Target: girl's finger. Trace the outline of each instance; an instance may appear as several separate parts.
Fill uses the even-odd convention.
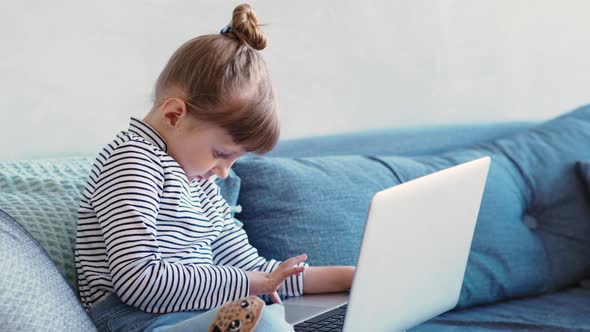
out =
[[[272,293],[271,292],[270,297],[273,302],[274,303],[281,304],[282,306],[282,302],[277,292],[276,291]]]
[[[298,274],[304,272],[305,268],[304,266],[294,266],[281,270],[277,269],[272,273],[277,273],[279,278],[280,278],[279,284],[283,282],[284,280],[293,275]]]
[[[286,268],[299,264],[300,262],[304,262],[307,258],[307,256],[306,254],[302,254],[294,257],[292,257],[282,262],[279,266],[279,268]]]

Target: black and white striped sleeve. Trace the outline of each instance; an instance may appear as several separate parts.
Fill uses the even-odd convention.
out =
[[[258,254],[258,250],[249,243],[247,234],[242,228],[237,226],[231,214],[227,203],[218,192],[218,204],[219,208],[225,211],[224,228],[218,239],[212,243],[212,247],[214,258],[214,265],[233,266],[248,271],[261,271],[270,273],[280,266],[281,261],[273,259],[268,260]],[[299,276],[293,275],[285,279],[278,291],[279,294],[291,296],[298,296],[303,295],[303,278],[304,272]],[[297,266],[308,266],[307,263],[302,262]]]
[[[108,259],[108,265],[114,289],[123,302],[147,312],[161,313],[214,308],[228,301],[235,300],[248,295],[249,283],[245,272],[236,267],[199,264],[185,264],[163,260],[157,243],[156,222],[164,181],[164,171],[155,152],[142,142],[129,141],[116,148],[104,162],[91,201],[105,240]]]

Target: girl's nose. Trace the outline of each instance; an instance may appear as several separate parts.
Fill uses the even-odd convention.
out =
[[[227,178],[229,174],[229,172],[231,168],[237,159],[238,158],[232,158],[230,159],[220,160],[217,164],[213,169],[213,173],[219,177],[223,179]]]
[[[227,177],[229,173],[229,167],[228,167],[224,165],[218,165],[213,169],[213,173],[218,177],[223,179],[227,178]]]

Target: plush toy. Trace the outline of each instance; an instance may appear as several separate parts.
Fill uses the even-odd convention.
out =
[[[256,296],[250,296],[231,302],[227,303],[220,307],[214,320],[209,327],[209,332],[249,332],[254,330],[261,316],[261,314],[265,305],[265,302]]]

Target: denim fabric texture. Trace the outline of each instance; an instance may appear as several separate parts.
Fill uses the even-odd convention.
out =
[[[84,310],[76,294],[44,250],[30,234],[9,215],[0,210],[0,253],[2,267],[0,271],[0,331],[96,331],[94,325]]]
[[[97,327],[99,332],[113,332],[117,331],[138,332],[143,331],[154,321],[159,317],[159,314],[147,313],[124,303],[115,295],[109,295],[93,306],[89,312],[89,315]]]
[[[389,156],[324,156],[300,158],[258,157],[247,158],[237,162],[233,168],[241,179],[239,202],[244,211],[236,216],[242,221],[252,242],[264,256],[284,259],[305,250],[312,265],[355,264],[367,210],[372,194],[381,189],[466,161],[489,155],[492,163],[469,258],[459,306],[466,307],[555,291],[577,282],[590,274],[590,207],[585,198],[585,190],[576,172],[575,161],[590,159],[590,146],[579,142],[590,142],[590,106],[586,106],[549,121],[503,138],[433,155],[411,157]]]
[[[209,326],[214,320],[218,309],[196,311],[178,312],[163,314],[148,313],[123,303],[118,296],[111,294],[92,308],[89,313],[90,316],[97,326],[99,332],[182,332],[207,331]],[[280,305],[275,304],[265,306],[254,332],[284,332],[293,331],[293,327],[285,321],[285,316],[284,307]]]

